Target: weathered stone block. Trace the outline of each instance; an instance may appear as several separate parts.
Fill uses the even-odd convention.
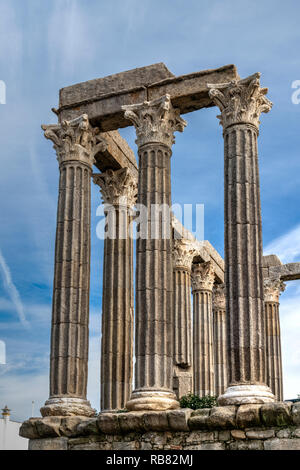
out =
[[[225,443],[215,442],[213,443],[203,443],[198,445],[184,446],[184,450],[225,450]]]
[[[220,441],[229,441],[231,437],[231,435],[230,431],[220,431],[219,430],[218,435],[216,439],[218,439]]]
[[[236,419],[237,423],[237,427],[243,429],[251,427],[255,427],[260,425],[260,411],[261,405],[259,404],[248,404],[244,405],[238,406]]]
[[[292,421],[294,425],[299,426],[300,424],[300,403],[297,403],[293,405],[291,411]]]
[[[292,437],[300,438],[300,428],[298,428],[294,430],[292,434]]]
[[[141,450],[151,450],[152,448],[152,447],[151,443],[147,442],[141,442],[140,447]]]
[[[240,430],[232,430],[231,432],[231,436],[235,439],[237,440],[242,439],[246,439],[246,435],[244,431]]]
[[[165,431],[169,429],[169,424],[167,414],[166,412],[148,412],[143,414],[143,420],[144,426],[146,430],[159,431]]]
[[[186,443],[188,444],[197,443],[203,441],[214,441],[214,434],[213,432],[209,432],[193,431],[195,432],[191,432],[186,438]]]
[[[290,405],[283,403],[270,403],[262,405],[261,410],[261,418],[264,425],[269,426],[286,426],[290,424],[292,420],[291,415],[291,409]]]
[[[275,431],[273,430],[249,430],[251,431],[246,431],[246,434],[247,438],[252,439],[268,439],[274,437],[275,437]]]
[[[97,421],[98,426],[99,430],[105,434],[120,434],[121,430],[120,428],[117,414],[109,413],[103,413],[98,416]]]
[[[39,438],[39,435],[36,426],[36,421],[40,418],[30,418],[30,419],[22,423],[22,424],[19,430],[19,435],[22,437],[29,439],[35,439]]]
[[[68,438],[64,437],[59,437],[61,438],[52,438],[38,439],[30,440],[29,443],[29,450],[67,450],[68,448]]]
[[[89,419],[85,420],[78,424],[77,429],[77,431],[76,429],[78,435],[95,435],[99,434],[99,429],[97,423],[97,418],[91,418],[93,419]]]
[[[211,412],[207,420],[207,424],[208,428],[221,429],[232,429],[236,427],[236,406],[226,406],[224,407],[216,407],[212,408]]]
[[[35,424],[39,437],[51,438],[52,437],[57,437],[61,435],[60,429],[61,421],[61,417],[54,416],[52,417],[47,417],[40,419],[37,420]]]
[[[141,431],[145,431],[146,428],[144,424],[144,413],[142,412],[131,412],[127,413],[122,413],[118,414],[118,419],[121,432],[127,433],[133,431],[137,432]]]
[[[267,450],[300,450],[300,439],[283,439],[273,438],[275,439],[266,440],[264,443],[264,449]]]
[[[229,450],[263,450],[263,442],[261,441],[247,441],[239,440],[229,444]]]
[[[80,430],[78,430],[78,426],[85,423],[90,421],[90,419],[88,418],[77,416],[68,416],[70,417],[65,417],[61,419],[60,431],[61,435],[69,437],[73,436],[80,435]]]
[[[137,450],[139,447],[138,443],[135,441],[132,441],[128,442],[113,442],[112,445],[112,450]]]
[[[281,430],[276,432],[276,437],[281,438],[279,439],[285,438],[289,438],[291,435],[291,431],[288,429],[283,429]],[[300,437],[299,435],[298,437]]]
[[[207,421],[209,417],[210,413],[210,409],[204,409],[200,410],[197,410],[197,414],[196,415],[196,411],[192,413],[191,417],[188,421],[188,425],[191,430],[196,429],[207,429]]]
[[[187,409],[182,409],[180,410],[171,410],[167,411],[167,416],[170,429],[174,431],[187,431],[189,430],[188,421],[191,415],[192,411],[193,410]]]

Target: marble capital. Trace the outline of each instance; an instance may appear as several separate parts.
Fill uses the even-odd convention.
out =
[[[58,124],[42,125],[45,137],[53,142],[59,164],[67,162],[77,161],[86,164],[91,168],[94,162],[94,158],[97,152],[105,150],[107,144],[104,139],[100,137],[98,128],[94,128],[90,125],[87,113],[69,121],[65,120]]]
[[[201,263],[194,264],[192,268],[192,291],[207,290],[212,291],[214,283],[215,277],[214,269],[212,263],[210,261]]]
[[[286,285],[280,278],[265,278],[264,281],[264,298],[265,302],[274,302],[279,303],[279,298],[281,293],[284,292]]]
[[[135,105],[127,105],[122,107],[126,119],[130,120],[134,125],[136,129],[136,133],[137,137],[136,142],[139,147],[151,143],[157,143],[165,145],[170,148],[175,141],[174,132],[178,131],[182,132],[187,124],[185,120],[180,117],[180,111],[172,106],[170,95],[166,94],[160,98],[152,101],[148,101]]]
[[[174,268],[186,268],[191,271],[192,261],[194,257],[197,252],[196,248],[193,242],[189,240],[185,239],[175,239],[173,243],[173,264]]]
[[[97,174],[93,174],[93,182],[99,186],[103,201],[106,204],[110,204],[114,206],[126,206],[131,207],[135,204],[137,196],[137,182],[130,172],[128,168],[121,168],[121,169],[114,171],[110,169],[103,173]]]
[[[272,106],[272,102],[265,97],[269,89],[260,87],[260,72],[241,80],[235,80],[228,83],[218,84],[207,84],[209,91],[209,95],[215,105],[219,107],[221,115],[217,116],[220,120],[220,124],[223,126],[224,130],[231,125],[244,123],[253,125],[258,129],[260,122],[259,123],[260,114],[269,112]]]

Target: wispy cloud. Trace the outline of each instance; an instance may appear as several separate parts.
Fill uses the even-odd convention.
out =
[[[271,254],[276,254],[280,259],[284,263],[288,262],[292,262],[296,260],[300,257],[300,225],[297,225],[296,227],[269,243],[264,250],[264,255]]]
[[[25,328],[29,328],[30,325],[26,319],[24,310],[20,295],[14,283],[13,282],[10,270],[4,258],[1,249],[0,252],[0,271],[3,282],[3,285],[9,297],[13,303],[17,312],[20,321]]]

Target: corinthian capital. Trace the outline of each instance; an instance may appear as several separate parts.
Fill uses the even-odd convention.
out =
[[[135,105],[122,106],[122,108],[125,112],[125,117],[133,123],[136,129],[137,138],[136,141],[138,148],[145,144],[152,143],[158,143],[163,144],[171,148],[172,144],[175,142],[174,133],[176,131],[182,132],[187,123],[185,120],[180,117],[180,112],[178,109],[174,109],[171,102],[170,96],[168,94],[160,98],[149,102],[148,101]]]
[[[94,128],[90,126],[87,114],[84,114],[70,121],[64,121],[60,124],[50,125],[42,125],[45,137],[53,142],[53,146],[56,151],[59,164],[69,161],[79,161],[92,167],[96,153],[99,151],[104,151],[107,145],[104,139],[100,137],[98,128]]]
[[[175,239],[173,242],[173,264],[176,269],[180,267],[185,268],[191,270],[192,261],[197,251],[195,245],[191,240],[181,239]]]
[[[279,303],[279,299],[280,295],[285,289],[286,285],[285,284],[281,279],[277,278],[265,278],[264,281],[264,298],[265,302],[274,302]]]
[[[226,296],[225,283],[221,283],[223,284],[218,284],[214,286],[213,293],[213,305],[214,309],[221,310],[225,310],[226,308]]]
[[[130,207],[135,205],[137,194],[137,182],[130,172],[128,168],[124,168],[114,171],[110,169],[101,174],[94,174],[93,179],[94,183],[100,186],[103,202],[109,204],[116,206],[122,205]]]
[[[203,290],[212,290],[214,285],[215,275],[212,263],[210,261],[201,263],[194,264],[192,268],[192,291]]]
[[[266,97],[268,89],[260,87],[260,73],[257,73],[243,80],[235,80],[229,83],[217,84],[207,84],[209,91],[209,95],[215,104],[221,110],[221,115],[217,116],[220,120],[220,123],[225,130],[229,125],[244,123],[249,123],[258,128],[260,123],[259,119],[262,112],[266,113],[270,111],[272,104]]]

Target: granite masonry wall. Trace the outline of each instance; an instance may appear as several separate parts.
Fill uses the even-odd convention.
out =
[[[32,418],[22,424],[20,431],[20,435],[29,439],[29,450],[182,450],[300,450],[300,403],[273,403],[265,404],[218,407],[193,411],[188,409],[152,412],[103,413],[94,418],[71,416],[36,418]]]

